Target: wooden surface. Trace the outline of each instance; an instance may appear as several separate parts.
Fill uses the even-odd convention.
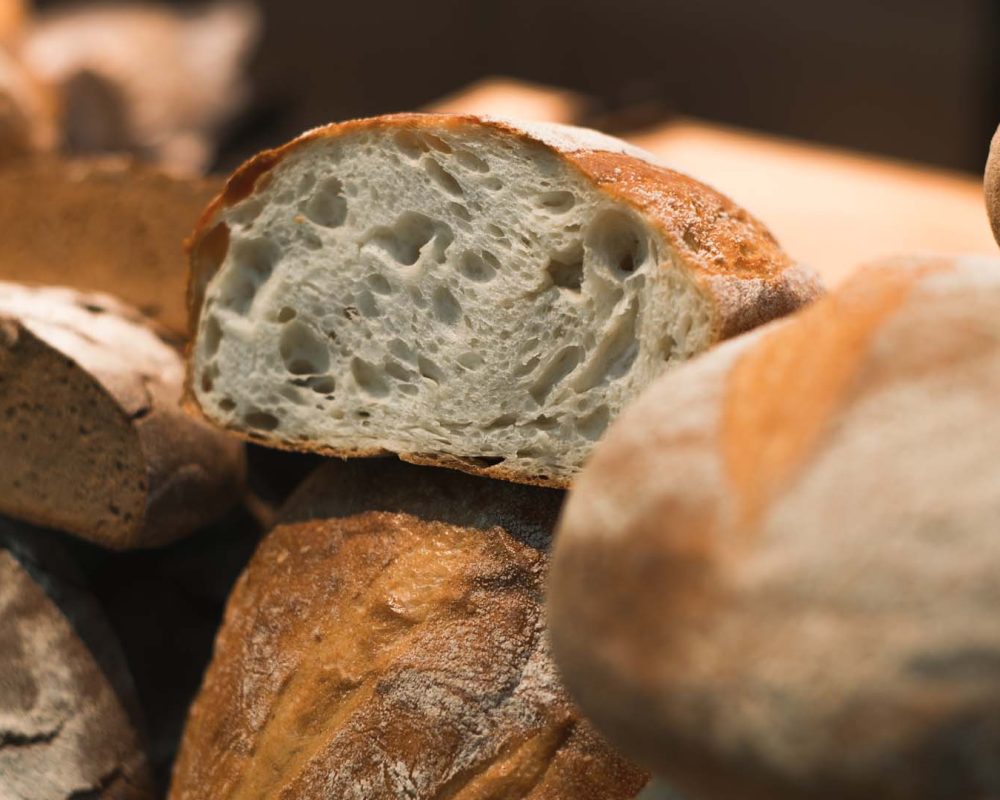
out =
[[[987,221],[980,177],[872,157],[681,119],[628,138],[650,151],[669,166],[703,180],[739,202],[768,225],[791,255],[818,270],[830,286],[835,285],[861,263],[888,255],[919,252],[999,254]]]

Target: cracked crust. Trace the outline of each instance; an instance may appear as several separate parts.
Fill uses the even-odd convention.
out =
[[[11,549],[13,532],[10,523],[0,522],[0,796],[17,800],[68,800],[85,797],[100,800],[152,800],[153,795],[146,758],[136,728],[126,709],[129,700],[118,693],[123,687],[109,679],[108,662],[99,660],[80,637],[76,626],[107,635],[103,621],[97,618],[96,605],[76,587],[66,588],[64,578],[43,572],[36,561],[26,560],[22,548]],[[59,603],[71,600],[73,622],[63,615]],[[21,538],[34,541],[34,531],[26,531]],[[98,649],[108,650],[108,643],[101,642]],[[46,547],[45,561],[52,556]]]
[[[171,800],[234,800],[286,796],[304,800],[467,799],[492,797],[543,799],[635,797],[647,776],[612,751],[569,703],[548,653],[541,593],[548,562],[547,549],[562,493],[406,465],[394,460],[330,462],[311,476],[282,512],[282,523],[265,539],[232,594],[200,695],[191,709],[170,792]]]
[[[795,310],[821,293],[816,275],[796,264],[784,253],[769,231],[742,208],[704,184],[652,162],[650,155],[619,140],[592,131],[556,125],[511,123],[503,120],[467,115],[396,114],[329,125],[309,132],[282,147],[260,153],[234,173],[223,192],[209,205],[187,243],[190,259],[188,293],[189,331],[196,332],[207,285],[222,263],[229,247],[229,229],[220,219],[223,211],[267,186],[270,174],[289,154],[317,140],[336,138],[365,129],[435,130],[474,129],[479,136],[498,132],[549,150],[582,175],[594,188],[632,208],[662,236],[665,250],[660,268],[681,267],[710,306],[711,342],[723,339]],[[414,463],[446,465],[464,472],[564,489],[570,480],[564,475],[533,474],[525,469],[478,464],[476,459],[406,451],[399,456]],[[309,440],[285,441],[275,436],[247,431],[245,427],[229,429],[246,439],[285,449],[310,451],[345,457],[376,454],[382,451],[344,449]],[[191,375],[184,403],[194,414],[204,414],[190,386]]]
[[[136,311],[105,295],[0,283],[0,478],[0,511],[11,516],[73,533],[107,547],[118,549],[153,546],[184,536],[230,507],[240,490],[244,467],[242,446],[203,423],[189,418],[178,408],[184,369],[179,356]]]

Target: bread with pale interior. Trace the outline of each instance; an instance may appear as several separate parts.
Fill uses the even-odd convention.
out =
[[[703,351],[719,340],[795,309],[818,293],[814,277],[791,261],[763,226],[731,201],[697,181],[652,163],[644,152],[594,131],[549,125],[522,125],[471,116],[403,114],[354,121],[319,129],[243,165],[204,216],[192,239],[190,297],[194,338],[189,379],[194,401],[208,419],[266,444],[343,455],[367,455],[391,450],[414,462],[436,463],[513,480],[558,486],[568,483],[612,417],[664,369]]]

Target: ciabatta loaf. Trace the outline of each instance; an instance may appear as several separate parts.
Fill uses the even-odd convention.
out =
[[[687,795],[705,800],[929,799],[1000,797],[1000,457],[1000,260],[911,258],[870,268],[797,317],[733,341],[656,383],[610,430],[571,492],[556,540],[549,604],[554,652],[569,686],[587,714],[621,746],[660,772]]]
[[[191,308],[196,337],[191,354],[190,389],[208,419],[266,444],[345,455],[397,452],[406,460],[438,464],[520,481],[559,486],[567,484],[611,418],[661,371],[724,338],[795,309],[818,292],[812,276],[792,263],[765,228],[737,205],[696,181],[654,164],[639,150],[595,132],[556,126],[525,126],[468,116],[407,114],[355,121],[318,129],[277,150],[263,153],[240,169],[204,216],[192,240]]]
[[[51,287],[40,288],[0,282],[0,513],[71,533],[115,549],[154,546],[187,534],[232,506],[241,492],[244,467],[243,445],[184,413],[179,406],[183,376],[182,356],[137,311],[105,295]]]
[[[266,537],[232,594],[201,692],[190,713],[170,791],[171,800],[255,800],[286,797],[298,800],[578,799],[622,800],[636,796],[647,776],[612,750],[570,704],[549,654],[541,594],[551,533],[562,493],[381,460],[328,463],[301,488],[284,512],[284,521]]]

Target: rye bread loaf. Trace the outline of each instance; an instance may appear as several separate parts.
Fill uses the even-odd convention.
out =
[[[986,798],[1000,796],[1000,420],[994,404],[1000,388],[1000,260],[924,257],[884,263],[858,273],[839,290],[795,317],[730,343],[656,383],[611,429],[570,494],[558,534],[548,598],[554,653],[576,699],[613,741],[695,798],[706,800]]]
[[[104,546],[119,549],[154,546],[187,534],[231,507],[241,492],[244,466],[243,445],[182,412],[179,406],[183,376],[182,358],[138,312],[103,294],[87,294],[61,288],[40,288],[0,282],[0,513],[81,536]]]
[[[985,195],[988,214],[994,237],[1000,245],[1000,127],[999,125],[991,143],[985,171],[984,182]]]
[[[57,538],[43,531],[26,529],[0,517],[0,797],[9,800],[151,800],[154,796],[134,708],[133,690],[118,648],[95,602],[76,581],[78,577],[59,554]]]
[[[541,594],[547,563],[546,549],[562,496],[554,491],[507,484],[385,460],[325,464],[293,497],[280,524],[263,542],[231,596],[202,689],[191,710],[173,778],[170,800],[229,800],[288,797],[299,800],[496,799],[632,798],[647,777],[609,748],[569,703],[548,653]]]
[[[206,211],[191,241],[190,297],[193,332],[189,384],[195,405],[212,421],[265,444],[345,456],[396,452],[404,459],[540,485],[566,486],[611,418],[661,371],[724,338],[795,309],[818,293],[813,275],[792,263],[763,226],[731,201],[696,181],[652,163],[644,152],[596,132],[556,125],[522,125],[471,116],[402,114],[330,125],[253,159],[233,175],[225,191]]]
[[[205,204],[222,186],[217,179],[183,179],[165,175],[161,170],[118,157],[67,160],[54,158],[21,159],[0,169],[0,240],[3,244],[0,279],[70,286],[80,289],[108,292],[155,317],[174,332],[186,331],[184,256],[181,244]]]

